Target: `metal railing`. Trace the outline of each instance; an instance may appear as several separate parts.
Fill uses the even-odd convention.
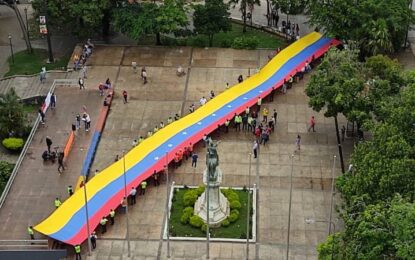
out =
[[[40,115],[38,115],[30,133],[20,154],[17,160],[14,168],[12,172],[0,198],[0,209],[1,209],[4,203],[12,185],[23,160],[26,155],[28,149],[36,132],[40,122]],[[55,79],[50,89],[49,88],[49,93],[53,93],[56,87],[56,85],[67,85],[66,81],[59,79]]]

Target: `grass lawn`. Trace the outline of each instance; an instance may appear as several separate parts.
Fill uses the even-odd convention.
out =
[[[263,31],[247,27],[247,31],[243,34],[243,26],[239,24],[232,23],[232,30],[225,33],[221,32],[214,35],[213,43],[213,47],[229,47],[235,38],[240,37],[255,37],[259,42],[258,48],[268,48],[275,49],[279,47],[282,48],[287,45],[285,39]],[[173,38],[162,36],[162,44],[169,46],[188,46],[203,47],[208,46],[209,42],[207,36],[203,35],[198,35],[185,38]],[[139,45],[154,45],[156,41],[154,35],[149,35],[141,38],[138,42]]]
[[[48,53],[46,50],[38,49],[33,49],[33,53],[30,54],[25,50],[14,54],[14,64],[10,56],[8,60],[9,66],[9,71],[5,75],[5,77],[15,75],[27,75],[36,74],[40,72],[42,67],[46,67],[47,70],[55,69],[59,69],[66,68],[70,57],[66,56],[58,60],[51,64],[47,64],[46,62],[48,58]]]
[[[183,225],[180,221],[184,207],[183,204],[183,195],[188,190],[184,189],[178,189],[174,196],[175,200],[173,201],[172,206],[170,220],[170,235],[180,237],[205,237],[207,233],[202,232],[200,228],[194,228],[189,224]],[[210,231],[212,238],[246,238],[246,233],[247,203],[248,195],[247,191],[239,190],[234,190],[239,196],[242,207],[239,211],[240,213],[238,220],[227,227],[211,228]],[[251,196],[251,204],[252,202],[252,194]],[[251,231],[252,233],[252,226]]]
[[[213,47],[224,47],[224,42],[228,42],[232,43],[235,38],[240,37],[252,37],[256,38],[259,42],[258,48],[268,48],[275,49],[281,46],[281,48],[287,44],[282,38],[266,32],[259,30],[253,28],[247,27],[247,31],[243,34],[243,26],[232,22],[232,30],[225,33],[221,32],[214,35],[213,42]],[[191,45],[198,45],[194,43],[198,41],[203,38],[207,46],[208,42],[208,37],[201,35],[199,35],[194,37],[190,37],[187,42],[189,43],[189,41],[194,44],[188,44]]]

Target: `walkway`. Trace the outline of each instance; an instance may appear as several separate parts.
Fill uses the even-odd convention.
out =
[[[57,110],[49,110],[46,114],[46,125],[38,129],[19,170],[5,202],[0,211],[0,218],[2,222],[0,229],[0,239],[27,239],[27,226],[36,224],[48,216],[54,209],[53,200],[59,196],[63,202],[67,197],[66,186],[75,184],[79,176],[85,154],[89,145],[92,134],[81,131],[77,134],[72,152],[68,158],[66,171],[60,176],[57,171],[57,163],[43,162],[41,155],[46,148],[45,139],[49,135],[53,141],[52,147],[58,146],[62,148],[66,141],[76,114],[82,110],[82,106],[86,105],[92,120],[93,126],[100,110],[103,100],[97,93],[95,87],[102,79],[100,74],[104,71],[91,71],[86,82],[87,90],[81,91],[75,86],[70,87],[64,86],[58,87],[55,91],[57,98]]]

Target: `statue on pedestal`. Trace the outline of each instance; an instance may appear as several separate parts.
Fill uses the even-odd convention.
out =
[[[209,205],[209,226],[213,227],[220,226],[220,223],[224,220],[229,216],[230,210],[229,203],[225,196],[220,192],[220,185],[222,181],[222,173],[219,167],[219,157],[217,151],[217,147],[219,142],[214,142],[210,137],[206,141],[207,146],[206,161],[206,168],[203,175],[203,181],[206,186],[205,192],[199,197],[195,204],[194,210],[194,214],[200,216],[207,224],[207,205]],[[207,203],[206,197],[210,198],[209,199],[209,203]],[[208,196],[206,196],[206,192],[208,192]]]

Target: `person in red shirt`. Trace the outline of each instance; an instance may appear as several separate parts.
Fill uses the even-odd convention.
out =
[[[193,145],[190,141],[188,149],[189,151],[189,157],[191,157],[193,153]]]
[[[313,132],[315,132],[315,120],[314,116],[311,116],[310,123],[310,125],[308,129],[308,131],[309,133],[312,128]]]
[[[174,165],[175,169],[177,169],[179,165],[179,160],[180,162],[179,157],[179,156],[178,152],[176,152],[174,158]]]

